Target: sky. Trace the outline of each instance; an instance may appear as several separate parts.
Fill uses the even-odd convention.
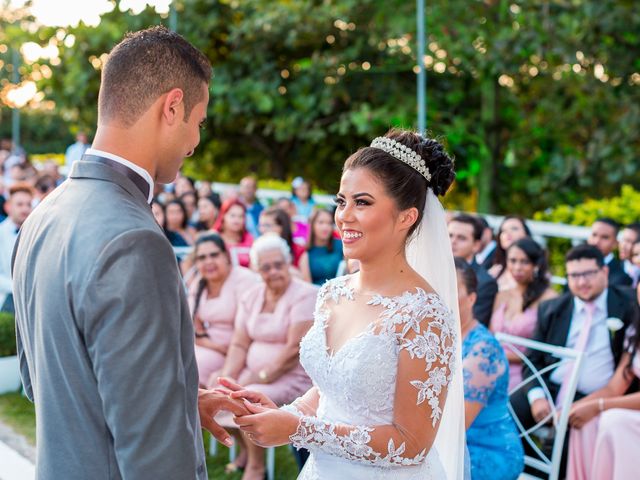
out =
[[[39,23],[43,25],[64,27],[69,26],[75,26],[81,21],[90,26],[97,26],[100,21],[100,15],[113,10],[115,6],[113,1],[107,0],[32,0],[31,12]],[[158,13],[168,13],[171,0],[121,0],[120,7],[121,11],[132,10],[135,14],[141,11],[148,5],[154,6]],[[26,4],[28,0],[10,0],[10,6],[20,8]]]

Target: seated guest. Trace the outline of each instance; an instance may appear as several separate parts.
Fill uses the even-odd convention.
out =
[[[291,200],[294,204],[300,221],[305,223],[309,221],[311,215],[316,204],[312,196],[312,190],[309,182],[301,177],[295,177],[292,183],[292,193]]]
[[[214,229],[219,213],[219,208],[214,197],[210,196],[206,196],[204,197],[200,197],[197,202],[197,212],[198,220],[194,226],[197,232],[201,232]]]
[[[28,185],[24,183],[14,183],[9,189],[9,197],[4,206],[8,217],[0,223],[0,306],[3,310],[13,312],[12,289],[11,262],[14,247],[19,229],[30,214],[32,210],[32,202],[34,195],[33,189]]]
[[[531,338],[537,322],[537,312],[539,303],[557,296],[556,292],[550,288],[547,265],[546,252],[533,240],[529,238],[523,238],[513,243],[507,250],[507,270],[516,283],[515,287],[507,290],[499,291],[496,297],[490,326],[491,332],[501,332],[525,338]],[[509,361],[509,391],[522,382],[522,359],[514,352],[507,350],[506,354]]]
[[[233,332],[240,296],[259,282],[257,275],[248,269],[238,266],[233,266],[223,240],[220,236],[214,233],[208,233],[197,238],[194,249],[194,255],[197,277],[190,290],[189,301],[193,319],[196,339],[195,352],[201,387],[206,388],[210,382],[211,374],[222,369]]]
[[[575,398],[579,399],[602,388],[609,382],[624,352],[623,348],[626,329],[638,313],[638,307],[626,288],[608,284],[608,270],[601,252],[595,246],[581,245],[571,249],[565,257],[569,291],[558,297],[541,303],[538,308],[538,319],[533,341],[580,350],[584,351],[583,364],[578,379]],[[511,404],[524,427],[528,428],[541,421],[551,413],[551,406],[545,396],[542,388],[534,380],[511,396]],[[541,376],[556,404],[560,403],[559,393],[572,368],[571,364],[565,364]],[[557,358],[544,352],[532,351],[527,355],[534,367],[539,371],[557,362]],[[609,317],[620,319],[622,327],[615,331],[610,331],[606,323]],[[523,365],[523,377],[528,378],[531,373],[528,367]]]
[[[178,233],[174,231],[171,231],[166,228],[166,209],[163,204],[154,199],[151,205],[152,212],[157,223],[163,230],[167,238],[173,247],[185,247],[189,246],[185,239]]]
[[[335,278],[338,268],[343,258],[342,244],[341,240],[333,237],[334,227],[333,214],[325,209],[316,209],[310,219],[310,235],[309,242],[306,253],[303,254],[300,261],[300,269],[304,279],[320,286],[330,279]]]
[[[215,231],[219,233],[226,245],[233,263],[245,267],[249,267],[249,251],[253,242],[253,238],[246,229],[246,208],[243,203],[236,199],[228,199],[222,205],[218,217],[213,227]]]
[[[197,195],[195,191],[187,191],[178,196],[176,193],[177,198],[182,202],[186,209],[187,213],[187,219],[188,223],[193,224],[197,223],[198,219],[197,210]]]
[[[293,257],[292,265],[298,269],[301,256],[305,253],[305,248],[298,243],[294,243],[291,227],[291,220],[288,213],[284,210],[272,206],[262,212],[260,216],[258,227],[261,235],[266,233],[273,232],[277,234],[286,241],[292,253]]]
[[[603,217],[595,221],[591,228],[591,233],[586,242],[598,248],[604,257],[604,262],[608,269],[608,279],[609,285],[620,285],[631,286],[632,280],[625,272],[622,264],[615,256],[614,251],[617,246],[617,237],[619,229],[618,223],[609,218]]]
[[[192,227],[188,226],[188,214],[185,206],[181,200],[177,199],[168,201],[165,207],[165,230],[173,246],[181,246],[184,244],[193,245],[195,234]]]
[[[307,243],[309,234],[308,218],[302,218],[297,211],[296,206],[290,198],[281,198],[276,202],[275,206],[286,212],[291,220],[291,230],[294,243],[298,244],[305,247]]]
[[[640,240],[640,223],[635,223],[627,225],[623,228],[619,235],[620,239],[618,245],[619,258],[623,263],[624,272],[632,279],[632,287],[636,287],[640,278],[640,268],[633,264],[631,260],[633,243],[634,244]]]
[[[257,193],[257,181],[254,177],[249,176],[242,178],[239,184],[238,199],[244,203],[247,210],[247,228],[255,239],[259,236],[259,232],[257,228],[259,221],[260,213],[264,210],[264,206],[260,202],[256,195]]]
[[[229,377],[248,389],[264,393],[278,405],[290,403],[311,388],[311,382],[299,362],[299,343],[312,324],[318,287],[292,277],[289,272],[291,257],[288,246],[284,240],[274,233],[261,235],[254,243],[251,249],[251,266],[259,272],[263,282],[245,291],[239,302],[234,333],[224,366],[220,376]],[[246,460],[244,480],[264,478],[264,450],[239,434],[242,451],[235,464],[241,468]],[[236,426],[231,422],[227,426]]]
[[[501,346],[489,331],[473,317],[473,305],[476,298],[477,279],[473,270],[462,258],[456,258],[455,262],[458,280],[458,299],[460,312],[465,406],[465,424],[467,431],[467,445],[469,452],[471,467],[471,479],[476,480],[516,480],[524,468],[524,454],[518,432],[508,409],[508,361]]]
[[[636,320],[635,325],[628,329],[629,333],[626,344],[626,350],[622,357],[613,377],[606,386],[575,402],[570,413],[569,422],[571,426],[567,475],[567,480],[595,480],[600,479],[623,480],[637,478],[636,456],[640,442],[640,392],[633,388],[633,393],[629,392],[630,386],[640,380],[640,322]]]
[[[481,242],[479,251],[475,257],[477,263],[487,270],[493,265],[495,258],[497,244],[494,238],[493,230],[490,226],[485,218],[481,216],[476,217],[482,228]]]
[[[493,264],[488,272],[497,280],[499,290],[504,290],[515,287],[515,282],[509,273],[506,267],[506,252],[512,243],[523,238],[527,237],[531,238],[531,232],[523,218],[515,215],[507,215],[499,227],[496,251]]]
[[[480,240],[482,233],[482,227],[473,216],[465,214],[459,214],[452,218],[448,225],[448,229],[453,253],[454,256],[462,258],[470,264],[478,279],[477,299],[474,306],[474,318],[487,327],[490,321],[495,297],[498,289],[496,281],[489,275],[487,271],[477,264],[474,257],[478,250],[480,245]]]

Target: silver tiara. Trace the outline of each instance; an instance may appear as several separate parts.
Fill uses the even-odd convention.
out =
[[[413,168],[430,182],[431,180],[431,175],[423,158],[415,151],[399,142],[387,137],[377,137],[371,142],[370,147],[377,148],[382,150]]]

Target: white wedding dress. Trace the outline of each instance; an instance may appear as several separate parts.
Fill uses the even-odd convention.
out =
[[[294,447],[307,449],[312,453],[298,479],[330,479],[442,479],[447,478],[435,447],[424,450],[425,434],[432,439],[442,415],[443,403],[452,374],[457,344],[454,317],[438,295],[419,289],[395,297],[369,296],[366,308],[370,308],[371,322],[366,330],[350,340],[337,352],[329,353],[324,331],[334,311],[343,302],[355,301],[348,275],[327,282],[319,291],[313,325],[301,342],[300,360],[319,393],[315,414],[311,414],[297,401],[283,408],[301,417],[298,431],[290,437]]]

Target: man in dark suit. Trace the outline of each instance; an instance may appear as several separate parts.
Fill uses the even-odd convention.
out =
[[[615,256],[614,251],[617,247],[617,237],[619,229],[618,223],[609,218],[603,217],[596,220],[591,227],[591,233],[587,241],[588,244],[596,247],[603,255],[605,264],[608,268],[609,275],[608,276],[609,285],[618,285],[631,286],[633,280],[626,273],[622,264]]]
[[[481,244],[480,241],[482,234],[482,227],[475,217],[465,214],[459,214],[452,219],[448,225],[448,229],[454,256],[463,258],[473,269],[478,279],[477,299],[473,309],[474,318],[486,326],[489,326],[492,313],[494,300],[498,290],[497,284],[494,278],[489,275],[487,271],[476,262],[475,255],[479,250]]]
[[[585,354],[577,386],[576,399],[581,398],[605,386],[611,378],[622,355],[626,329],[638,313],[638,308],[628,288],[608,285],[608,270],[601,252],[595,246],[581,245],[570,250],[566,256],[566,264],[569,292],[559,297],[541,303],[538,309],[538,321],[533,340],[544,343],[576,349],[585,327],[590,325],[584,349]],[[552,410],[538,383],[534,381],[511,396],[511,403],[522,424],[528,428],[548,415]],[[542,375],[551,395],[556,399],[565,376],[571,367],[565,365]],[[545,353],[531,351],[527,357],[538,371],[557,362],[557,358]],[[622,320],[622,327],[615,331],[610,331],[606,320],[612,317]],[[527,378],[532,374],[526,364],[523,368],[523,377]]]
[[[494,238],[494,234],[493,230],[485,218],[478,215],[477,219],[482,228],[481,243],[479,251],[475,256],[476,262],[488,271],[491,266],[493,265],[496,253],[497,242]]]

